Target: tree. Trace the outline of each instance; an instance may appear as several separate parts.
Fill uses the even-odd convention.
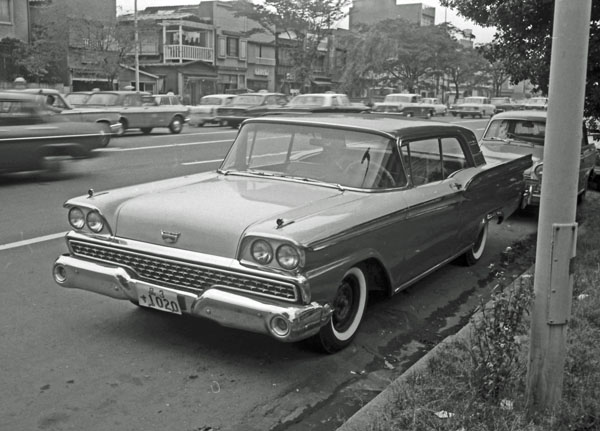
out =
[[[27,71],[23,66],[22,60],[24,59],[27,48],[27,44],[20,40],[15,38],[6,37],[0,40],[0,76],[5,80],[12,81],[17,77],[21,76],[27,79]]]
[[[236,16],[244,16],[259,24],[259,28],[250,29],[249,33],[260,31],[268,33],[274,36],[276,48],[276,62],[278,58],[278,40],[281,34],[285,34],[288,40],[294,42],[289,49],[290,59],[296,75],[296,80],[304,84],[309,83],[312,77],[313,66],[319,55],[319,45],[330,35],[338,22],[346,16],[345,8],[349,5],[350,0],[265,0],[259,4],[255,4],[248,0],[240,0],[233,3]]]
[[[528,80],[542,92],[547,94],[548,89],[554,8],[552,0],[521,0],[517,2],[502,0],[440,0],[441,5],[452,8],[465,17],[484,27],[495,26],[497,30],[494,39],[493,60],[503,61],[513,82]],[[600,118],[600,0],[593,0],[592,8],[588,57],[585,113]]]
[[[371,86],[378,85],[402,86],[411,92],[417,91],[424,78],[431,77],[438,82],[451,65],[458,65],[456,54],[461,47],[451,34],[451,27],[444,24],[437,26],[420,26],[403,20],[389,19],[372,25],[360,27],[345,38],[343,45],[347,52],[347,61],[343,79],[347,88],[363,81],[365,76],[370,77]]]

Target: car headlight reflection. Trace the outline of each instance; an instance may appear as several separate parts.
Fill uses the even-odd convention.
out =
[[[267,241],[263,240],[257,240],[252,243],[251,250],[251,254],[254,260],[260,264],[264,265],[268,264],[272,261],[273,257],[273,249]]]
[[[543,164],[540,164],[536,166],[534,170],[534,174],[541,180],[543,172]]]
[[[300,262],[300,254],[298,250],[293,246],[284,244],[280,246],[277,250],[277,261],[281,267],[287,270],[291,270],[296,268]]]
[[[78,230],[82,229],[85,225],[85,216],[83,212],[80,208],[76,207],[72,207],[68,213],[68,219],[69,223],[73,228]]]
[[[104,221],[102,217],[98,212],[94,211],[90,211],[87,216],[86,218],[86,222],[89,229],[96,233],[99,233],[104,227]]]

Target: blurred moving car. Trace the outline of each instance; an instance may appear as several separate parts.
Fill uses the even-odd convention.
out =
[[[207,124],[219,124],[219,120],[217,118],[217,108],[229,105],[235,96],[232,94],[213,94],[204,96],[200,99],[200,103],[197,105],[188,105],[190,120],[189,124],[194,126],[201,127]]]
[[[453,110],[451,110],[453,116],[459,115],[462,119],[467,116],[483,118],[485,116],[493,116],[496,109],[495,105],[491,104],[489,98],[480,96],[473,96],[469,97],[466,97],[463,102],[456,105]]]
[[[176,96],[166,95],[153,95],[146,93],[127,91],[99,91],[92,93],[85,103],[84,107],[103,107],[119,114],[119,121],[122,127],[121,136],[128,129],[138,128],[145,134],[149,134],[154,128],[165,127],[169,129],[171,133],[177,134],[181,132],[185,123],[189,122],[189,111],[182,103],[172,104],[178,100]]]
[[[453,124],[346,113],[258,117],[245,121],[219,170],[73,198],[64,203],[72,230],[66,236],[68,251],[54,262],[53,277],[61,287],[83,289],[165,312],[205,317],[226,326],[269,335],[280,341],[293,342],[311,337],[319,348],[330,354],[349,345],[362,322],[369,294],[378,292],[392,296],[457,257],[468,266],[476,263],[484,253],[490,220],[502,221],[518,207],[523,187],[523,170],[531,164],[530,155],[506,162],[486,163],[472,130]]]
[[[447,106],[441,102],[438,98],[422,98],[422,103],[427,105],[431,105],[434,107],[435,111],[435,115],[438,115],[445,116],[447,112]]]
[[[374,104],[373,111],[380,112],[377,108],[378,106],[382,105],[386,106],[386,112],[392,112],[393,108],[390,108],[390,105],[396,105],[397,109],[393,110],[400,115],[408,117],[422,117],[429,118],[435,115],[435,107],[430,104],[424,104],[420,95],[409,93],[392,93],[385,96],[383,102]]]
[[[258,92],[256,93],[247,93],[236,95],[232,101],[228,105],[217,108],[217,120],[220,125],[229,126],[236,129],[245,119],[264,115],[274,110],[279,110],[286,105],[288,101],[285,95],[281,93]]]
[[[523,109],[532,110],[547,110],[548,104],[548,98],[546,97],[533,97],[527,100],[526,100],[523,106]]]
[[[110,138],[110,134],[104,125],[92,122],[70,121],[67,117],[49,109],[44,103],[44,96],[21,92],[5,91],[0,93],[0,173],[6,173],[38,170],[51,172],[59,170],[62,160],[69,158],[77,159],[89,157],[95,154],[93,150],[106,146]]]
[[[495,115],[489,122],[482,136],[480,143],[484,151],[485,158],[510,158],[518,155],[531,154],[533,159],[533,165],[524,172],[527,186],[522,204],[522,208],[529,206],[539,206],[540,200],[543,169],[543,157],[547,112],[542,110],[534,111],[509,111]],[[588,184],[593,174],[593,168],[596,161],[597,151],[593,144],[589,143],[585,124],[583,124],[583,134],[581,143],[573,142],[569,144],[579,145],[581,154],[577,192],[580,202],[586,192]]]
[[[67,117],[73,121],[84,121],[95,122],[105,126],[106,133],[117,136],[121,133],[121,124],[119,121],[119,114],[110,110],[99,108],[73,107],[61,93],[54,89],[41,88],[39,89],[26,89],[20,91],[39,95],[45,97],[45,103],[53,110]],[[105,143],[108,145],[108,141]]]

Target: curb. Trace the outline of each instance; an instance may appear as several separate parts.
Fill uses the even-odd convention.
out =
[[[339,427],[336,431],[363,431],[375,429],[379,419],[390,412],[397,399],[396,394],[409,378],[416,374],[425,370],[430,360],[437,355],[446,345],[456,341],[467,339],[472,329],[472,319],[477,319],[479,315],[475,314],[465,326],[456,333],[447,337],[417,361],[400,376],[390,383],[390,385],[364,406]],[[525,277],[533,276],[534,270],[534,264],[504,288],[505,290],[519,282]]]

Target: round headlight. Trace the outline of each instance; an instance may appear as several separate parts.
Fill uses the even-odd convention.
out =
[[[251,253],[254,260],[259,263],[265,265],[271,262],[273,258],[273,250],[271,246],[267,241],[263,240],[257,240],[252,243],[251,249]]]
[[[535,167],[534,172],[534,174],[539,178],[541,179],[542,178],[543,168],[543,164],[539,164]]]
[[[291,270],[295,268],[299,265],[300,261],[300,254],[298,250],[294,247],[290,245],[281,245],[277,250],[277,261],[281,267],[287,270]]]
[[[83,228],[85,224],[85,217],[83,212],[80,208],[76,207],[72,207],[68,213],[68,220],[70,225],[74,228],[79,230]]]
[[[86,218],[87,225],[89,229],[96,233],[101,232],[104,226],[104,221],[102,217],[99,213],[95,211],[90,211],[92,212],[89,212]]]

